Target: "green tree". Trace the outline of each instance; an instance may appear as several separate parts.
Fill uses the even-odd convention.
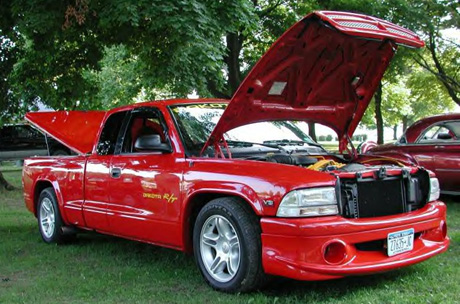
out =
[[[122,0],[111,1],[67,0],[62,1],[42,0],[12,0],[0,2],[1,71],[0,108],[3,120],[15,113],[20,113],[41,101],[54,109],[93,109],[128,103],[140,95],[148,99],[166,96],[181,97],[195,90],[202,97],[230,97],[253,65],[274,41],[291,25],[307,13],[315,9],[345,10],[377,16],[424,33],[430,46],[423,54],[399,51],[385,78],[386,82],[393,83],[392,76],[407,73],[407,58],[413,58],[444,87],[449,96],[458,96],[458,48],[450,47],[442,36],[442,30],[453,26],[458,27],[458,3],[453,0],[386,0],[382,1],[362,0],[310,0],[301,2],[290,0],[233,0],[229,1],[197,0],[146,1]],[[374,116],[378,127],[379,141],[383,141],[383,123],[395,123],[385,119],[387,86],[380,84],[374,99]],[[310,125],[309,134],[315,139],[314,125]],[[415,79],[406,84],[416,86]]]
[[[450,39],[445,36],[445,31],[449,29],[455,29],[460,30],[460,6],[458,0],[426,0],[418,1],[412,0],[408,2],[414,9],[412,16],[418,22],[417,28],[426,42],[426,47],[423,52],[417,53],[413,56],[414,61],[434,76],[443,86],[450,98],[458,105],[460,105],[460,39]]]
[[[383,144],[383,125],[395,126],[400,118],[404,129],[410,123],[423,116],[441,112],[453,108],[449,98],[458,104],[459,88],[459,61],[460,56],[458,42],[448,40],[443,35],[443,30],[450,28],[459,28],[458,2],[447,0],[405,1],[389,0],[381,3],[390,8],[389,15],[385,18],[409,28],[422,35],[426,43],[427,47],[417,52],[400,49],[394,59],[381,84],[382,91],[377,90],[372,105],[366,113],[362,123],[368,126],[377,126],[378,142]],[[416,102],[410,108],[410,113],[404,102],[395,103],[401,91],[394,94],[385,90],[402,84],[398,79],[407,74],[411,76],[403,82],[414,96],[409,98],[406,95],[406,102]],[[414,63],[424,68],[425,74],[415,67]],[[375,116],[375,122],[369,118]]]
[[[14,103],[11,92],[9,88],[10,78],[10,74],[13,68],[14,62],[17,55],[16,51],[16,46],[11,40],[4,38],[3,31],[4,30],[0,30],[0,129],[4,123],[8,121],[11,117],[15,113],[19,112],[18,104]],[[0,170],[0,186],[8,190],[15,189],[4,177]]]
[[[254,17],[247,1],[232,1],[231,5],[209,0],[197,1],[98,1],[78,0],[66,1],[12,0],[1,4],[0,19],[9,21],[2,22],[2,35],[6,35],[15,43],[17,42],[8,35],[16,32],[25,42],[20,44],[21,55],[15,59],[10,86],[14,99],[31,105],[38,99],[56,109],[95,108],[104,106],[103,101],[114,94],[106,95],[103,100],[94,100],[98,96],[98,78],[108,71],[101,71],[101,65],[108,68],[107,60],[111,60],[115,63],[113,48],[119,46],[118,51],[121,55],[128,70],[134,66],[138,74],[137,87],[167,89],[179,96],[183,96],[193,90],[206,91],[208,76],[217,73],[222,73],[221,66],[226,51],[221,39],[228,30],[252,21]],[[127,103],[131,101],[125,94],[137,95],[134,89],[115,90],[122,95],[115,98],[126,99]],[[106,62],[101,61],[106,54]],[[9,33],[3,32],[8,27]]]
[[[384,127],[394,127],[402,122],[403,132],[412,123],[421,118],[428,116],[453,110],[454,104],[442,84],[436,80],[435,76],[421,67],[414,64],[407,73],[396,75],[388,81],[383,82],[382,105],[383,103],[382,120]],[[369,127],[375,127],[374,119],[375,115],[375,107],[369,106],[361,123]]]

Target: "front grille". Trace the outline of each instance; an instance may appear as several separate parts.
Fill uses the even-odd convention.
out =
[[[385,247],[386,240],[382,239],[379,240],[369,241],[368,242],[356,243],[355,246],[357,250],[362,251],[382,251],[386,248]]]
[[[364,218],[393,215],[411,211],[418,209],[424,206],[428,197],[429,185],[426,180],[430,180],[428,174],[425,170],[421,170],[412,176],[407,173],[402,174],[399,176],[382,176],[378,177],[378,173],[374,178],[360,178],[359,173],[355,179],[348,178],[340,180],[341,205],[342,215],[349,218]]]
[[[405,212],[405,208],[402,181],[401,179],[394,179],[390,180],[374,180],[358,183],[358,212],[360,218],[391,215]]]
[[[357,243],[355,245],[356,249],[360,251],[377,251],[386,252],[387,250],[387,240],[385,239],[377,239],[379,240],[374,240],[365,242]],[[421,232],[419,232],[414,234],[414,242],[421,236]]]

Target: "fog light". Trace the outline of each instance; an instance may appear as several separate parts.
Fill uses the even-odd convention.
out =
[[[441,221],[438,227],[428,230],[424,231],[421,237],[426,240],[434,241],[437,242],[441,242],[445,240],[447,236],[447,225],[445,221]]]
[[[346,246],[343,242],[339,241],[333,241],[326,246],[323,253],[325,261],[330,264],[339,264],[345,260],[347,256],[347,253]]]

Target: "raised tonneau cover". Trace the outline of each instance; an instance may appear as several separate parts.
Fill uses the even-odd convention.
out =
[[[25,118],[33,125],[37,128],[55,139],[72,150],[80,154],[85,154],[92,151],[95,141],[100,129],[101,124],[105,116],[106,112],[104,111],[56,111],[54,112],[30,112],[26,114]]]

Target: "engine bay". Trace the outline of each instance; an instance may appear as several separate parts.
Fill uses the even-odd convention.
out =
[[[289,153],[282,151],[277,153],[272,152],[244,157],[246,159],[270,162],[288,165],[304,167],[305,169],[328,173],[336,176],[338,180],[336,194],[341,215],[348,218],[360,218],[384,216],[409,212],[421,208],[428,202],[430,185],[430,179],[429,172],[422,168],[411,167],[395,159],[380,157],[362,156],[353,160],[347,156],[327,154],[314,155],[305,153]]]

